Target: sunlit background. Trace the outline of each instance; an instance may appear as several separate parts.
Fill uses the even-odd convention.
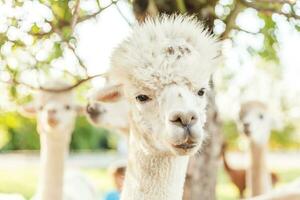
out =
[[[52,1],[9,1],[1,0],[0,5],[0,151],[0,192],[7,193],[20,193],[29,199],[35,191],[37,181],[39,140],[35,128],[35,120],[24,118],[17,113],[18,106],[31,100],[31,88],[27,86],[37,87],[48,78],[63,78],[71,82],[75,82],[81,79],[104,73],[109,67],[110,54],[116,45],[130,33],[131,26],[136,23],[130,2],[121,0],[113,3],[108,0],[95,1],[87,0],[82,0],[80,4],[80,14],[84,16],[98,11],[98,1],[103,11],[97,15],[81,22],[72,27],[61,28],[61,34],[44,34],[54,30],[49,23],[65,12],[58,6],[50,6]],[[216,101],[221,119],[223,123],[222,131],[229,142],[232,152],[229,156],[233,163],[239,166],[244,166],[246,162],[242,153],[245,149],[245,140],[240,135],[236,124],[241,103],[250,100],[259,100],[268,104],[277,123],[270,140],[271,157],[277,165],[271,167],[281,175],[281,184],[291,180],[295,177],[300,176],[300,112],[300,42],[299,21],[294,18],[287,20],[286,16],[274,13],[267,20],[253,8],[244,8],[235,19],[235,24],[228,36],[223,43],[224,65],[219,67],[214,77],[216,88]],[[108,130],[94,127],[88,123],[84,117],[79,117],[73,137],[71,148],[73,152],[70,159],[70,166],[82,169],[95,183],[99,191],[99,199],[107,191],[113,187],[109,175],[106,170],[110,163],[119,156],[116,150],[119,136]],[[221,171],[217,190],[219,199],[235,199],[238,191],[229,182],[228,177]],[[81,104],[85,104],[88,90],[93,87],[102,87],[105,82],[102,77],[97,77],[80,85],[76,90],[78,100]],[[214,8],[215,14],[221,18],[228,15],[234,0],[221,0]],[[300,14],[300,1],[293,1],[292,9],[288,3],[281,7],[281,13],[288,13],[293,9],[296,14]],[[214,33],[220,36],[225,30],[226,24],[221,19],[215,20]],[[75,5],[75,1],[70,1],[68,5],[72,9]],[[286,166],[282,165],[281,158],[285,159]]]

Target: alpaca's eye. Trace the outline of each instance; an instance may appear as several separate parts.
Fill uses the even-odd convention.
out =
[[[145,102],[151,100],[149,99],[151,98],[146,95],[139,95],[135,97],[137,98],[136,99],[140,102]]]
[[[259,114],[259,119],[263,120],[262,119],[264,118],[263,114]]]
[[[71,108],[70,105],[65,105],[65,109],[68,110],[72,109]]]
[[[200,96],[203,96],[205,93],[205,88],[201,88],[198,92],[197,94]]]

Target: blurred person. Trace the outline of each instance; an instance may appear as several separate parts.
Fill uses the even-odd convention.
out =
[[[106,194],[104,200],[119,200],[124,180],[126,168],[126,164],[122,162],[123,163],[119,162],[121,163],[113,164],[115,165],[111,166],[110,172],[113,179],[114,185],[115,187],[116,188]]]

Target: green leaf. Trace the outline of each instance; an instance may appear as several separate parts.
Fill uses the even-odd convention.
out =
[[[52,10],[54,14],[58,19],[58,21],[65,21],[70,22],[72,18],[72,14],[68,4],[69,1],[67,0],[60,0],[58,1],[51,1],[53,2],[51,6]]]
[[[7,36],[4,34],[0,34],[0,48],[7,40]]]
[[[9,94],[12,98],[16,99],[14,98],[17,98],[17,91],[16,86],[11,86],[9,89]]]
[[[259,17],[264,20],[265,24],[265,25],[261,30],[261,32],[264,36],[264,43],[263,48],[262,50],[258,52],[260,56],[267,60],[272,60],[276,62],[279,62],[279,59],[276,51],[276,47],[278,43],[277,39],[275,35],[276,23],[272,20],[272,16],[269,16],[262,13],[259,13]]]
[[[61,57],[63,53],[62,49],[61,44],[60,42],[56,42],[54,45],[53,50],[49,56],[47,60],[47,62],[50,62],[55,59]]]
[[[19,6],[19,7],[23,6],[24,2],[25,1],[15,0],[14,2],[15,6]]]
[[[65,11],[63,7],[62,6],[61,7],[59,3],[55,3],[51,5],[52,9],[52,10],[54,14],[54,15],[60,19],[63,19],[64,17]]]
[[[295,29],[300,32],[300,26],[296,25],[295,24]]]
[[[62,36],[64,40],[69,41],[69,39],[70,39],[72,35],[72,31],[71,27],[67,26],[65,27],[63,27],[62,32]]]
[[[31,31],[30,32],[34,34],[35,34],[39,33],[41,29],[35,24],[31,27]]]

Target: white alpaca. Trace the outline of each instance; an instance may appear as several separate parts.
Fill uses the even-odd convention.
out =
[[[87,104],[86,111],[87,117],[92,124],[98,127],[106,128],[114,131],[119,133],[119,137],[118,144],[117,148],[120,155],[127,156],[128,152],[128,147],[129,125],[129,107],[128,103],[124,98],[120,97],[118,101],[113,102],[101,101],[101,96],[99,100],[97,95],[99,91],[95,90],[90,92],[89,101],[88,106]],[[107,88],[111,87],[108,84],[106,87]]]
[[[273,190],[267,193],[253,198],[249,198],[249,200],[299,200],[300,198],[300,178],[296,179],[298,180],[293,181],[293,182],[279,188]]]
[[[267,166],[268,143],[272,126],[272,119],[266,105],[260,102],[256,101],[249,101],[241,106],[240,116],[240,120],[243,126],[243,130],[249,141],[250,149],[249,148],[250,160],[250,165],[248,169],[246,178],[247,182],[247,188],[249,188],[250,196],[256,196],[270,191],[272,187],[271,176]]]
[[[134,28],[132,35],[115,50],[112,56],[112,67],[109,74],[116,85],[98,91],[97,97],[99,101],[117,101],[120,97],[124,97],[128,103],[130,112],[129,158],[121,200],[182,200],[183,187],[189,156],[198,151],[205,137],[203,127],[206,120],[206,103],[205,92],[208,88],[208,81],[215,68],[219,63],[220,44],[204,30],[201,24],[195,18],[184,16],[163,17],[152,20],[148,20],[143,24]]]
[[[92,186],[87,183],[86,178],[77,173],[73,173],[64,175],[65,161],[69,153],[69,146],[73,130],[74,130],[77,113],[81,110],[79,106],[76,105],[74,96],[72,92],[53,93],[40,91],[35,95],[34,104],[29,104],[23,107],[23,112],[28,115],[36,115],[37,121],[37,129],[40,136],[41,150],[40,154],[41,158],[41,168],[38,189],[35,199],[40,200],[80,200],[84,199],[86,200],[95,199],[95,193]],[[67,86],[67,84],[60,81],[50,81],[43,87],[54,89],[62,88]]]
[[[103,88],[97,90],[91,91],[89,98],[89,102],[86,108],[87,117],[92,124],[99,127],[103,127],[108,129],[112,129],[125,136],[128,136],[129,130],[129,105],[125,98],[119,97],[117,101],[112,101],[114,102],[109,101],[112,98],[116,98],[112,96],[114,95],[118,95],[117,93],[109,97],[108,101],[102,99],[102,96],[98,96],[99,93],[102,93],[103,89]],[[113,86],[108,84],[104,88],[109,90]]]

